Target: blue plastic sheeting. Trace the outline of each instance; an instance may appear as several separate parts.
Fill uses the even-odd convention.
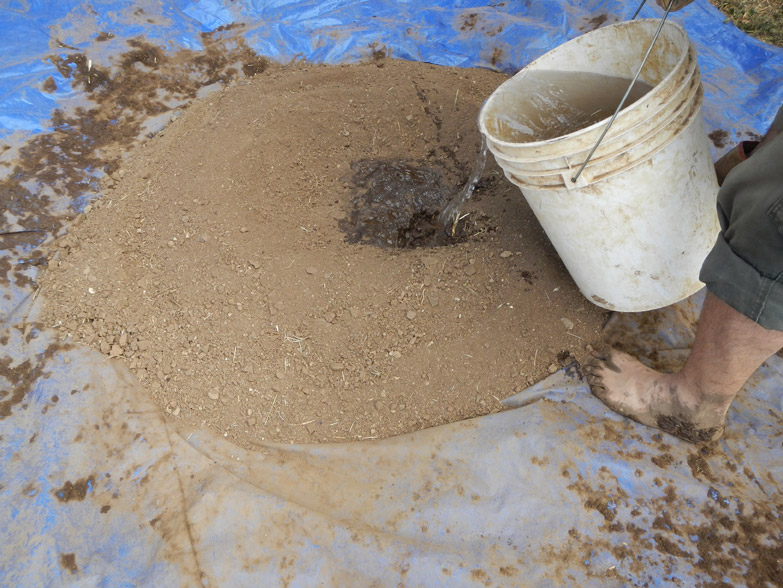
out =
[[[783,457],[780,451],[783,378],[782,358],[774,357],[754,375],[730,411],[726,436],[706,452],[616,416],[591,396],[574,369],[559,373],[508,401],[511,411],[382,441],[343,445],[269,446],[248,453],[202,431],[182,435],[172,430],[130,374],[87,348],[55,346],[53,336],[25,322],[35,297],[22,285],[4,287],[0,339],[0,495],[6,515],[0,536],[0,586],[555,586],[764,585],[781,583]],[[620,2],[445,2],[424,7],[415,2],[279,1],[92,2],[81,4],[16,0],[0,4],[0,137],[18,146],[21,137],[47,129],[52,108],[79,105],[81,97],[44,57],[89,47],[96,64],[108,65],[130,37],[143,36],[170,49],[201,47],[200,33],[239,20],[250,47],[280,62],[301,58],[331,63],[361,59],[378,48],[395,57],[448,65],[494,67],[510,72],[602,21],[626,20],[637,7]],[[762,133],[783,100],[783,52],[744,36],[704,0],[671,17],[685,26],[698,50],[706,94],[707,129],[728,131],[725,148],[750,132]],[[609,328],[616,342],[662,364],[676,366],[687,351],[701,300],[697,297],[658,312],[615,317]],[[117,35],[98,49],[92,39],[103,30]],[[53,95],[39,91],[50,74],[59,88]],[[658,17],[662,12],[654,5],[644,7],[641,16]]]
[[[781,579],[783,459],[780,454],[783,375],[783,359],[774,356],[752,379],[729,412],[725,438],[705,451],[621,418],[592,396],[573,369],[565,369],[506,402],[521,408],[376,442],[306,446],[267,445],[250,453],[206,432],[176,433],[129,374],[95,352],[81,348],[55,349],[46,334],[26,338],[22,329],[11,329],[3,352],[28,363],[36,383],[3,423],[3,493],[6,518],[1,534],[0,583],[9,586],[446,586],[760,586]],[[665,351],[689,346],[699,297],[671,309],[621,317],[609,327],[618,335]],[[680,335],[663,342],[648,334],[651,322]]]
[[[4,32],[0,44],[0,136],[14,130],[43,130],[54,101],[68,97],[68,92],[53,96],[38,91],[45,77],[53,75],[59,86],[67,83],[43,57],[53,52],[68,54],[57,43],[85,49],[97,32],[108,31],[117,35],[117,42],[140,35],[169,47],[200,48],[199,33],[235,22],[247,23],[246,40],[260,54],[282,63],[298,58],[331,64],[365,58],[371,45],[385,48],[393,57],[451,66],[490,67],[511,73],[555,47],[602,22],[627,21],[636,9],[637,3],[563,0],[511,2],[459,1],[423,6],[419,3],[377,0],[370,2],[334,1],[248,1],[210,0],[134,3],[102,0],[76,5],[56,1],[16,0],[0,6]],[[697,48],[706,92],[705,115],[708,129],[763,132],[783,100],[783,50],[756,41],[724,21],[724,16],[705,0],[700,0],[669,17],[683,25]],[[650,0],[639,17],[660,18],[662,11]],[[469,14],[476,25],[464,26]]]

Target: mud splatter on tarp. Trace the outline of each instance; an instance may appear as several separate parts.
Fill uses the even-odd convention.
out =
[[[627,493],[620,482],[604,471],[603,482],[593,486],[580,476],[567,488],[582,498],[585,509],[597,511],[604,519],[600,534],[581,533],[572,528],[564,545],[542,547],[542,558],[564,577],[581,566],[592,570],[594,559],[602,553],[612,553],[615,559],[610,569],[625,581],[624,585],[645,585],[661,579],[650,572],[655,569],[674,570],[673,566],[688,562],[693,568],[693,585],[706,586],[783,586],[783,528],[780,521],[781,504],[776,496],[762,502],[748,499],[736,477],[722,472],[713,478],[721,478],[700,498],[688,492],[677,494],[687,486],[680,487],[672,478],[666,481],[656,478],[653,484],[661,488],[659,496],[652,498]],[[709,449],[687,456],[694,477],[703,477],[708,466],[704,456],[713,453]],[[603,571],[595,567],[596,578]],[[692,517],[695,510],[702,516]]]
[[[729,138],[729,133],[724,130],[719,129],[715,130],[708,134],[708,138],[711,140],[715,147],[722,148],[726,146],[728,142]]]
[[[88,476],[90,477],[78,479],[76,482],[66,481],[62,487],[53,491],[53,493],[60,502],[81,501],[85,499],[88,493],[92,492],[95,485],[95,476]]]
[[[460,31],[469,33],[476,32],[489,37],[494,37],[503,32],[505,26],[496,13],[480,13],[471,11],[462,13],[458,18],[457,24]]]
[[[31,393],[38,382],[51,376],[51,371],[45,368],[50,365],[50,361],[57,354],[74,348],[71,344],[58,342],[49,345],[33,359],[27,359],[23,361],[17,361],[10,357],[4,355],[4,350],[0,348],[0,421],[10,416],[19,404],[24,411],[28,408],[27,396]],[[25,339],[29,343],[40,324],[35,325],[29,324],[25,330]],[[46,406],[52,406],[58,403],[60,398],[54,394]],[[0,341],[0,345],[9,345],[9,337],[3,337]]]
[[[615,16],[611,18],[605,13],[593,16],[582,18],[582,24],[578,28],[578,30],[585,32],[596,30],[608,22],[611,24],[618,22],[619,19]]]
[[[169,53],[143,39],[127,40],[128,50],[114,58],[108,67],[91,61],[89,48],[49,56],[49,60],[74,89],[82,92],[82,103],[69,109],[55,109],[51,116],[49,130],[30,139],[17,150],[14,158],[0,162],[0,204],[5,212],[0,227],[2,233],[28,232],[27,243],[2,239],[5,260],[0,267],[0,285],[24,287],[25,270],[29,264],[21,263],[30,250],[43,242],[48,234],[55,233],[76,216],[90,200],[99,195],[102,181],[117,170],[121,157],[149,134],[151,120],[159,128],[198,95],[200,89],[217,84],[226,85],[241,76],[255,76],[266,69],[268,61],[254,52],[238,34],[243,25],[229,25],[201,35],[203,50],[182,49]],[[94,40],[99,43],[109,38],[111,33],[105,31]],[[53,81],[47,88],[57,88]]]
[[[68,553],[66,554],[61,554],[60,559],[60,564],[63,569],[68,570],[72,574],[76,574],[78,571],[78,566],[76,562],[76,558],[74,553]]]
[[[21,403],[32,389],[36,381],[45,375],[42,364],[34,366],[27,360],[16,366],[12,366],[13,361],[8,357],[0,358],[0,420],[4,419],[12,414],[13,408]]]

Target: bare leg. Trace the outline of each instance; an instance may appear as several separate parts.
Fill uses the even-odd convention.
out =
[[[584,370],[593,393],[613,410],[646,425],[656,427],[690,442],[701,443],[718,439],[723,432],[725,416],[730,404],[746,381],[763,362],[783,346],[783,331],[768,330],[749,319],[709,293],[705,301],[691,354],[682,370],[672,374],[663,374],[647,368],[629,355],[614,350],[608,357],[598,357],[585,365]]]

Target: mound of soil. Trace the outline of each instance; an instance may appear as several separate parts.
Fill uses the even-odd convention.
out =
[[[491,156],[473,198],[464,209],[458,238],[443,238],[432,217],[467,180],[481,144],[475,121],[480,105],[506,77],[490,71],[440,67],[381,58],[370,63],[342,66],[280,65],[195,102],[162,132],[134,151],[104,183],[104,195],[56,245],[56,251],[42,280],[43,322],[60,330],[63,339],[92,345],[113,361],[124,362],[173,420],[213,429],[247,448],[259,441],[318,442],[380,438],[502,410],[501,400],[570,362],[584,359],[586,346],[599,340],[606,312],[583,300],[517,188],[506,181]]]

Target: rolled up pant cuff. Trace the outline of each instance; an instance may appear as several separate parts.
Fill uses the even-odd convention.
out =
[[[750,264],[734,252],[724,238],[722,231],[715,245],[705,261],[700,274],[701,281],[705,283],[709,292],[745,316],[767,329],[783,331],[783,273],[773,278],[762,275]]]

